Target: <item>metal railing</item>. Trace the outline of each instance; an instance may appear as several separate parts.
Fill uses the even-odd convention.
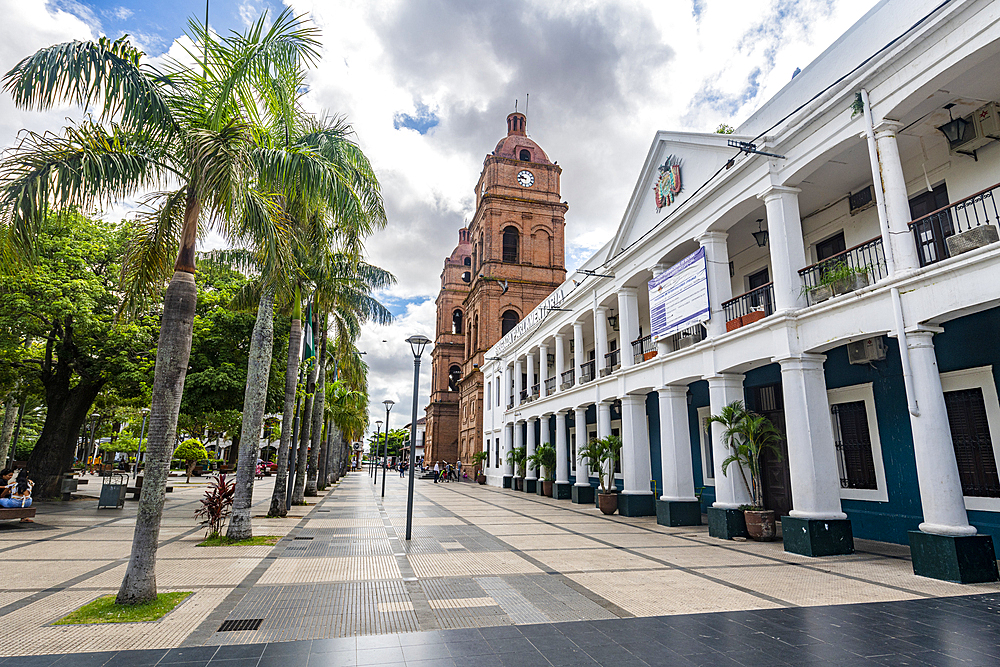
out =
[[[909,223],[915,242],[920,266],[926,266],[963,252],[996,240],[997,234],[992,230],[981,239],[969,238],[967,243],[956,240],[948,241],[950,237],[970,232],[978,228],[985,233],[985,227],[991,225],[995,231],[1000,225],[1000,213],[996,199],[1000,184],[996,184],[971,196],[930,213]]]
[[[575,369],[571,369],[566,371],[561,374],[560,380],[562,384],[567,384],[567,383],[571,385],[575,383]]]
[[[535,383],[531,388],[531,397],[536,398],[540,396],[540,390],[541,386],[540,383]]]
[[[609,369],[613,369],[621,363],[620,351],[619,348],[605,354],[605,367]]]
[[[554,393],[556,389],[556,377],[551,377],[544,381],[547,395],[550,395]]]
[[[723,303],[722,305],[727,323],[727,330],[732,330],[748,324],[773,314],[775,310],[773,281]]]
[[[833,296],[850,292],[888,277],[882,237],[879,236],[800,270],[799,273],[809,305],[821,302]]]
[[[583,382],[588,382],[592,380],[596,377],[596,373],[595,369],[596,365],[595,360],[590,360],[581,364],[580,368],[581,370],[581,378]]]
[[[514,406],[514,397],[515,396],[511,395],[508,400],[507,405],[507,409],[512,409]]]
[[[697,324],[672,335],[668,340],[669,348],[674,351],[688,347],[704,340],[707,336],[705,325]]]
[[[652,341],[652,335],[647,335],[632,342],[632,347],[634,359],[634,363],[638,364],[657,355],[656,345]]]
[[[527,400],[529,395],[527,390],[522,390],[520,393],[520,398],[522,403],[526,401]]]

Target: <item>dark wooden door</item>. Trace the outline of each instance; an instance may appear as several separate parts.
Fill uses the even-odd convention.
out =
[[[779,446],[780,457],[768,451],[762,452],[760,461],[764,501],[765,508],[775,511],[777,518],[787,515],[793,506],[788,459],[787,443],[783,438]],[[782,435],[786,433],[783,409],[783,401],[780,383],[754,388],[751,394],[752,399],[750,409],[768,418]]]

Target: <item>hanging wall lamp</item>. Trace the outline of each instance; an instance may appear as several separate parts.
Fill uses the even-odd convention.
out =
[[[758,219],[758,231],[752,233],[753,236],[759,248],[760,247],[765,247],[768,242],[768,230],[761,230],[761,224],[763,221],[763,219]]]

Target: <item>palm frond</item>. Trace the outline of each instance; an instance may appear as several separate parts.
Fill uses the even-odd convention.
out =
[[[133,226],[133,230],[122,265],[122,283],[125,295],[121,309],[123,314],[134,315],[142,306],[146,299],[156,294],[172,273],[174,260],[179,246],[184,214],[188,196],[187,187],[174,191],[153,193],[140,202],[145,211],[136,216]]]

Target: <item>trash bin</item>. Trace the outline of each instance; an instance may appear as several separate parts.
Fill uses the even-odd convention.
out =
[[[98,509],[107,508],[121,509],[125,503],[125,499],[128,482],[128,473],[114,473],[104,475],[102,487],[99,500]]]

